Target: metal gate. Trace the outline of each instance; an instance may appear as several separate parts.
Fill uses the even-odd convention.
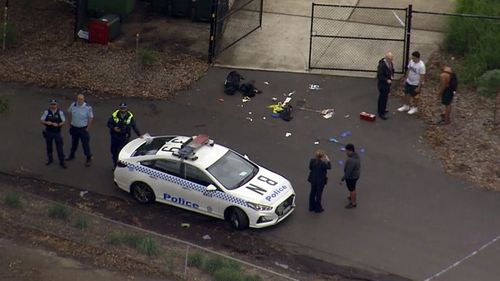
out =
[[[394,54],[394,65],[396,73],[403,73],[408,57],[409,48],[408,43],[410,26],[408,16],[411,12],[410,8],[389,8],[318,4],[312,3],[309,57],[309,69],[318,69],[352,71],[375,72],[379,60],[388,50]]]
[[[213,0],[212,5],[211,25],[209,43],[209,62],[212,63],[218,55],[261,27],[262,26],[263,6],[263,0]]]

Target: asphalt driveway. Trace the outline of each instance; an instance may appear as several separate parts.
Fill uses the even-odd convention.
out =
[[[416,280],[424,280],[446,270],[431,280],[496,280],[500,274],[497,263],[500,258],[500,241],[492,240],[500,235],[500,194],[479,190],[462,181],[446,176],[422,138],[425,127],[416,117],[391,112],[389,121],[368,122],[359,120],[358,115],[361,111],[375,112],[376,95],[375,80],[366,79],[283,73],[241,71],[247,80],[254,79],[264,93],[245,103],[241,102],[241,96],[224,96],[221,87],[228,69],[212,68],[205,77],[172,101],[125,100],[135,115],[140,129],[151,134],[176,134],[191,135],[207,132],[214,140],[249,156],[253,160],[290,179],[297,193],[297,208],[293,215],[278,226],[254,232],[273,241],[287,245],[293,250],[335,263],[394,273]],[[11,108],[9,113],[2,115],[0,146],[2,158],[0,171],[27,175],[120,197],[127,196],[115,188],[112,182],[112,165],[109,149],[109,137],[105,124],[112,111],[122,99],[105,99],[97,95],[87,97],[97,115],[91,132],[91,145],[94,155],[93,167],[85,168],[83,153],[80,148],[76,159],[66,171],[55,165],[46,167],[44,142],[41,135],[42,127],[38,121],[50,97],[58,98],[66,109],[74,93],[70,90],[46,90],[3,84],[0,88],[0,95],[9,98]],[[353,210],[345,210],[347,190],[337,183],[343,167],[336,162],[345,158],[339,145],[328,141],[332,136],[343,142],[351,142],[365,151],[360,154],[362,161],[362,177],[359,183],[359,207]],[[309,159],[317,147],[326,150],[334,163],[324,195],[324,214],[308,213],[307,199],[309,188],[307,181],[307,166]],[[335,108],[336,114],[332,119],[325,119],[317,112],[294,110],[294,120],[287,122],[273,118],[266,106],[273,103],[272,98],[284,99],[283,95],[295,91],[292,103],[305,99],[305,106],[314,109]],[[393,112],[400,103],[394,98],[389,101],[389,107]],[[69,135],[65,128],[65,152],[69,150]],[[446,269],[484,246],[482,250],[450,268]],[[309,84],[317,84],[322,89],[318,91],[309,90]],[[353,134],[345,138],[340,137],[345,130]]]

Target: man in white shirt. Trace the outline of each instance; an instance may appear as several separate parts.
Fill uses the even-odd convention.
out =
[[[408,111],[408,114],[412,115],[418,112],[417,104],[419,95],[421,88],[424,84],[424,78],[426,71],[424,62],[420,60],[420,52],[416,51],[412,53],[412,58],[408,65],[405,77],[405,86],[404,91],[405,95],[404,100],[404,105],[397,109],[400,112]]]

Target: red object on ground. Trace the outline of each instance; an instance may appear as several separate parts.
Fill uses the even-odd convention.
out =
[[[361,112],[360,115],[360,119],[368,121],[372,121],[372,122],[376,120],[376,115],[364,112]]]
[[[95,43],[100,44],[107,45],[109,41],[109,29],[108,25],[106,21],[102,21],[97,19],[98,20],[92,20],[89,24],[89,43]]]

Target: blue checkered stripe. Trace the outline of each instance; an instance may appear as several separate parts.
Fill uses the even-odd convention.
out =
[[[133,170],[170,182],[193,190],[202,193],[206,192],[206,187],[202,185],[174,176],[146,167],[139,165],[135,165],[131,163],[127,163],[128,170],[133,172]],[[243,200],[234,196],[230,195],[220,191],[216,191],[212,193],[212,197],[214,197],[235,204],[247,207],[247,203]]]

